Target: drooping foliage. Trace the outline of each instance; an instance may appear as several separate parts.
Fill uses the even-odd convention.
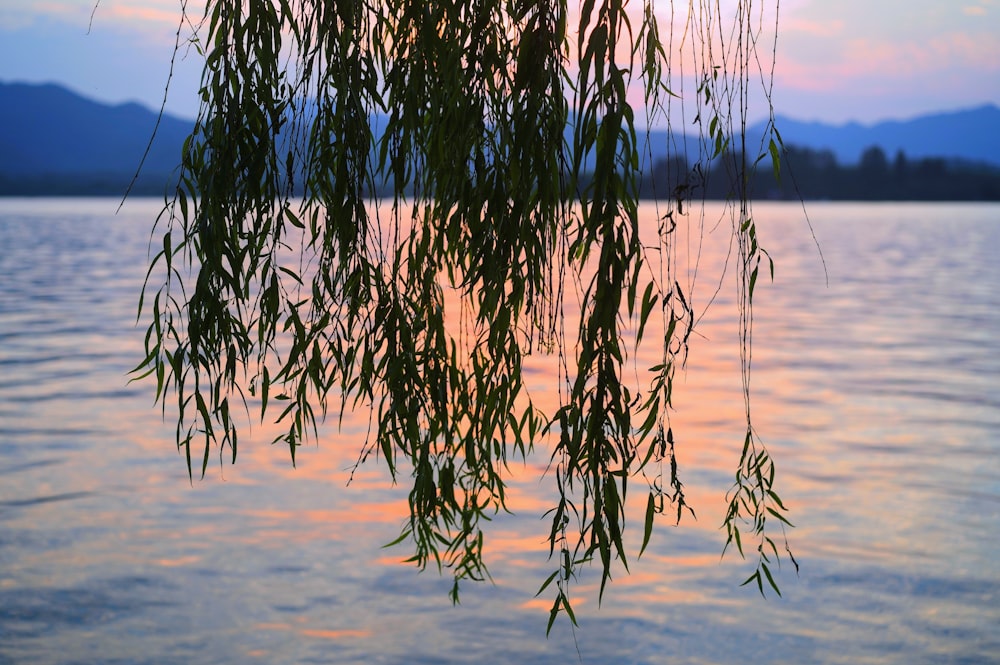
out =
[[[686,506],[676,464],[670,415],[674,374],[684,362],[695,316],[674,270],[676,219],[694,191],[685,184],[663,192],[658,236],[641,239],[638,218],[639,182],[648,163],[642,126],[674,125],[688,79],[701,149],[692,156],[677,142],[694,178],[708,161],[724,162],[733,179],[732,232],[738,256],[746,424],[725,529],[741,554],[750,535],[760,563],[749,581],[775,586],[767,565],[779,554],[765,526],[785,511],[773,487],[773,464],[751,427],[749,397],[751,298],[765,254],[758,244],[744,184],[756,163],[777,146],[740,146],[752,91],[768,106],[771,50],[757,50],[771,12],[743,0],[722,6],[709,0],[668,8],[669,39],[664,43],[654,0],[628,8],[625,0],[586,0],[572,8],[562,0],[390,0],[379,3],[301,0],[210,0],[201,21],[183,18],[204,58],[200,115],[184,150],[179,180],[158,221],[163,247],[153,259],[140,311],[150,317],[145,358],[135,373],[156,378],[157,398],[177,408],[177,442],[190,468],[205,471],[214,450],[237,459],[240,413],[258,403],[261,418],[277,419],[292,458],[320,419],[350,410],[370,409],[372,428],[358,459],[384,462],[395,481],[409,482],[409,518],[398,541],[412,544],[416,564],[448,568],[458,581],[486,577],[483,550],[485,521],[505,507],[506,464],[540,446],[551,458],[548,474],[560,497],[550,512],[549,547],[556,569],[541,587],[554,593],[551,618],[571,610],[569,587],[578,567],[591,560],[601,568],[602,592],[616,560],[627,567],[625,495],[632,479],[646,483],[643,549],[658,513],[679,519]],[[529,396],[521,367],[531,352],[559,356],[559,407],[544,414]],[[655,327],[662,358],[638,386],[629,351]]]

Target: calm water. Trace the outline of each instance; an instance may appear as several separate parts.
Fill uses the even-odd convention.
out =
[[[797,526],[788,536],[803,569],[798,577],[786,566],[778,576],[785,597],[766,600],[740,584],[748,565],[721,553],[724,499],[741,439],[738,365],[729,282],[703,322],[676,402],[680,463],[699,520],[661,528],[630,575],[618,574],[599,609],[591,575],[576,586],[578,631],[561,619],[548,640],[544,636],[549,598],[532,597],[550,570],[544,551],[550,490],[536,479],[547,456],[532,457],[514,481],[515,517],[498,518],[487,538],[494,585],[466,585],[461,607],[449,605],[446,579],[398,563],[409,551],[379,548],[397,535],[405,504],[378,467],[367,468],[349,489],[345,470],[358,451],[357,422],[324,431],[320,445],[301,451],[297,470],[259,427],[243,442],[237,466],[213,464],[205,480],[190,485],[170,427],[153,405],[150,384],[126,386],[126,372],[141,359],[142,330],[135,327],[135,308],[156,201],[131,200],[117,217],[111,200],[0,200],[0,663],[896,663],[1000,663],[1000,302],[1000,206],[811,204],[808,211],[825,258],[830,285],[800,207],[758,204],[755,214],[762,240],[777,263],[776,281],[758,286],[753,381],[757,427],[778,462],[779,486]],[[722,251],[710,232],[694,302],[703,307],[714,289],[711,271]]]

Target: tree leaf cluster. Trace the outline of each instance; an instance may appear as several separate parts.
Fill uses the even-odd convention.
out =
[[[558,499],[548,515],[553,572],[539,592],[555,589],[549,625],[564,610],[575,623],[569,587],[584,564],[599,568],[601,596],[617,564],[627,569],[630,553],[625,534],[629,481],[640,478],[647,496],[641,551],[648,546],[657,514],[687,511],[670,420],[675,373],[684,363],[696,316],[675,267],[675,226],[690,196],[680,187],[665,193],[658,237],[641,238],[637,208],[643,169],[638,123],[668,116],[670,66],[651,1],[636,18],[621,0],[585,0],[572,12],[562,0],[467,0],[316,3],[309,0],[211,0],[191,39],[205,55],[201,112],[185,147],[178,185],[161,214],[162,249],[152,259],[141,314],[149,317],[145,357],[135,374],[156,377],[156,398],[177,411],[177,443],[192,473],[205,473],[213,451],[237,459],[240,412],[259,402],[260,419],[275,418],[291,457],[324,418],[367,408],[372,426],[358,460],[380,459],[395,482],[408,483],[409,516],[395,544],[410,543],[414,564],[450,571],[456,602],[461,580],[486,580],[485,533],[490,518],[506,508],[509,465],[544,444]],[[741,1],[724,63],[714,63],[711,48],[724,17],[706,1],[687,20],[703,80],[696,96],[718,158],[739,135],[752,66],[760,27]],[[726,526],[732,540],[748,518],[756,536],[783,508],[773,489],[769,457],[745,447],[734,493],[740,500]],[[559,408],[543,414],[526,388],[524,360],[531,352],[557,355]],[[733,235],[746,254],[738,270],[748,313],[760,258],[744,190],[733,208]],[[635,348],[655,318],[662,361],[633,381]],[[754,165],[732,159],[733,176],[744,184]],[[638,84],[646,116],[637,118],[632,96]],[[740,338],[747,338],[750,318],[743,318]]]

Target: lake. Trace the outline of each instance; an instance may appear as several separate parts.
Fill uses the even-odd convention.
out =
[[[680,470],[698,519],[660,525],[643,557],[617,573],[598,607],[595,569],[583,575],[573,590],[579,629],[561,616],[547,639],[545,629],[551,596],[534,594],[553,566],[546,557],[551,478],[538,482],[548,457],[542,450],[514,469],[511,492],[515,515],[498,517],[487,534],[486,553],[494,583],[464,585],[459,607],[448,602],[450,579],[400,563],[411,554],[405,547],[381,548],[397,536],[405,513],[405,488],[392,487],[381,467],[366,465],[348,488],[348,471],[359,450],[363,422],[347,417],[344,428],[324,427],[319,442],[299,450],[295,469],[262,425],[243,435],[236,466],[213,460],[204,479],[189,483],[184,460],[175,447],[170,410],[164,419],[149,383],[127,384],[127,372],[141,360],[144,325],[136,326],[136,306],[146,267],[150,226],[161,205],[155,200],[131,199],[118,215],[111,199],[0,199],[0,663],[518,663],[833,664],[1000,663],[1000,326],[1000,205],[810,203],[811,230],[800,205],[757,203],[754,214],[762,244],[776,261],[775,279],[756,290],[752,390],[756,427],[777,462],[777,486],[796,526],[787,533],[801,572],[784,563],[777,576],[782,598],[740,586],[753,566],[722,550],[726,535],[719,529],[742,438],[742,406],[732,280],[728,278],[699,326],[686,371],[678,375],[674,418]],[[703,274],[691,296],[700,312],[713,296],[725,247],[725,231],[712,231],[717,204],[709,204]],[[644,219],[655,220],[655,209],[643,206]],[[641,512],[631,524],[641,538]]]

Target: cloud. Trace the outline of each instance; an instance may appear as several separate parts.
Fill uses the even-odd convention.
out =
[[[164,22],[173,24],[177,23],[180,16],[180,11],[176,8],[170,11],[156,7],[143,6],[126,6],[116,5],[108,12],[111,18],[128,22],[136,21],[145,22]]]
[[[100,5],[100,0],[42,0],[37,2],[11,3],[14,7],[6,6],[0,9],[0,28],[7,30],[28,28],[43,20],[50,19],[81,26],[86,27],[95,11]]]
[[[996,0],[979,0],[978,3],[966,5],[962,7],[962,13],[967,16],[976,17],[981,17],[989,15],[989,8],[996,4]]]
[[[1000,41],[977,39],[974,35],[956,31],[936,35],[928,39],[899,42],[866,38],[847,39],[834,47],[830,45],[825,49],[818,44],[814,52],[822,52],[822,57],[808,59],[783,56],[778,58],[777,75],[783,85],[804,89],[820,90],[835,87],[848,87],[859,82],[875,80],[893,80],[896,84],[902,80],[922,79],[932,83],[935,77],[947,71],[961,69],[987,76],[1000,70]]]
[[[182,5],[181,0],[42,0],[37,2],[9,3],[15,5],[0,8],[0,30],[24,29],[46,21],[57,21],[81,27],[85,30],[89,28],[100,29],[104,27],[129,30],[141,33],[148,29],[159,30],[166,24],[176,26],[181,17]],[[200,17],[204,9],[204,2],[189,1],[186,8],[187,16]]]
[[[790,34],[800,33],[812,37],[836,38],[843,34],[846,23],[842,20],[837,20],[822,22],[800,17],[791,17],[781,21],[779,29],[782,36],[786,36]]]

